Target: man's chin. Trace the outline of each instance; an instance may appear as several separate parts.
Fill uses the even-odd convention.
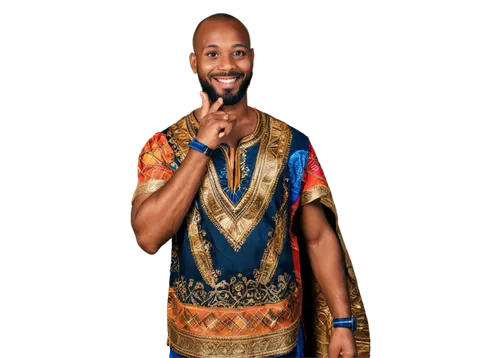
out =
[[[233,96],[229,97],[231,98],[223,97],[222,97],[224,101],[223,104],[224,105],[229,106],[238,104],[241,100],[241,99],[242,98],[238,99]]]
[[[222,97],[224,101],[223,105],[234,105],[240,102],[243,97],[245,96],[246,92],[242,94],[241,91],[241,85],[236,88],[226,89],[221,89],[214,86],[202,86],[202,90],[208,95],[211,102],[215,102],[217,99]]]
[[[243,95],[239,100],[238,97],[238,91],[234,91],[236,92],[234,93],[231,92],[222,94],[215,90],[214,94],[216,94],[216,97],[212,97],[210,98],[211,102],[215,102],[218,98],[222,97],[224,102],[223,101],[223,105],[232,105],[236,104],[240,102]]]

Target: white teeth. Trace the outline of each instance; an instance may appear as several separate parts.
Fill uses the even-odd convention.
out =
[[[216,78],[217,81],[227,84],[235,82],[237,78],[230,79],[226,79]]]

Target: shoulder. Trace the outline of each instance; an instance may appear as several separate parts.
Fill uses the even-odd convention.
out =
[[[292,143],[292,148],[296,148],[301,150],[305,150],[308,149],[309,145],[309,137],[305,134],[294,127],[289,125],[289,127],[292,133],[294,143]]]
[[[289,122],[279,117],[274,114],[267,112],[261,109],[258,109],[263,113],[267,115],[272,125],[276,127],[280,127],[281,129],[290,131],[295,139],[304,142],[308,142],[312,139],[305,132],[299,129]]]
[[[154,153],[155,155],[159,155],[159,159],[163,159],[166,157],[170,158],[175,152],[174,148],[172,148],[171,139],[173,131],[180,127],[185,126],[186,120],[187,115],[180,119],[170,125],[164,129],[155,133],[150,137],[146,141],[141,150],[140,157],[148,153]]]
[[[308,150],[309,146],[309,139],[307,135],[301,131],[287,123],[285,120],[276,118],[276,117],[265,112],[260,111],[265,114],[269,117],[271,121],[278,123],[280,127],[290,131],[291,133],[291,141],[290,152],[291,154],[299,150]]]
[[[163,133],[165,135],[172,133],[172,131],[175,131],[179,129],[179,128],[183,128],[187,127],[187,122],[188,115],[186,115],[176,121],[166,128],[159,133]]]

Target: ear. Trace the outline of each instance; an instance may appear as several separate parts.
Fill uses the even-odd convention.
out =
[[[197,59],[195,54],[193,53],[192,52],[189,56],[190,66],[194,74],[198,73],[197,72]]]
[[[254,60],[254,50],[253,47],[250,51],[250,56],[252,64],[253,64]]]

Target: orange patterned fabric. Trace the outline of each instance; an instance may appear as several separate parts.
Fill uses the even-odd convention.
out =
[[[160,132],[154,135],[144,146],[139,156],[138,171],[138,184],[152,179],[167,180],[170,178],[173,173],[172,168],[167,165],[174,162],[174,154],[173,150],[167,142],[166,135]]]
[[[207,307],[185,304],[178,299],[174,289],[170,287],[169,292],[169,303],[167,311],[167,315],[170,320],[174,322],[176,327],[183,330],[191,335],[197,334],[206,337],[217,337],[221,338],[242,337],[251,337],[257,335],[275,334],[282,330],[286,330],[290,329],[297,324],[297,317],[300,316],[297,302],[298,290],[296,290],[285,299],[279,302],[262,305],[235,308],[217,307]]]
[[[143,194],[150,194],[161,188],[170,178],[177,168],[177,164],[175,160],[175,155],[172,147],[168,144],[166,135],[159,130],[157,130],[148,137],[137,153],[137,159],[135,160],[134,181],[134,187],[129,198],[129,210],[136,196]]]

